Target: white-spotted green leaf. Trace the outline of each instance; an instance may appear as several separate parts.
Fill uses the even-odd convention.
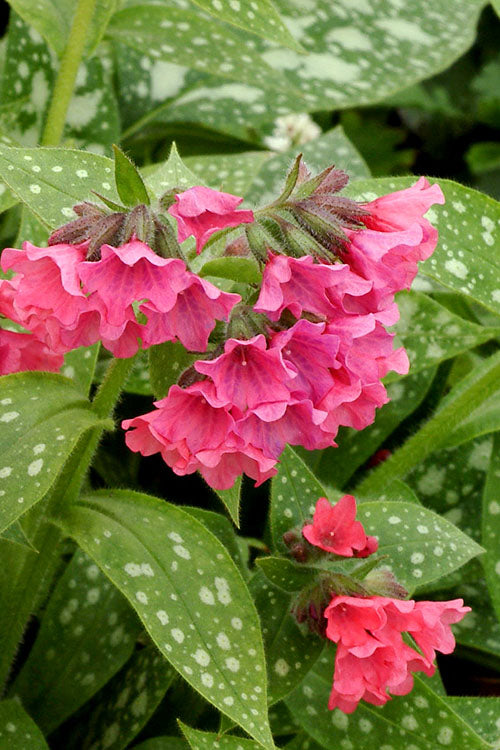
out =
[[[80,392],[67,379],[57,375],[35,372],[7,375],[0,379],[0,491],[0,530],[5,529],[43,497],[54,483],[66,460],[71,454],[79,438],[92,427],[109,425],[94,414]]]
[[[273,70],[255,50],[254,42],[243,37],[234,35],[227,27],[211,19],[207,22],[205,15],[175,7],[165,7],[161,5],[145,4],[123,9],[115,14],[108,28],[108,36],[157,59],[190,67],[205,73],[212,73],[228,79],[246,82],[264,89],[293,89],[283,74]],[[192,39],[203,40],[198,46],[196,53],[192,51]]]
[[[20,704],[15,700],[5,700],[0,702],[0,747],[3,750],[28,750],[48,750],[48,746],[42,733]]]
[[[201,179],[213,188],[239,196],[245,196],[253,181],[266,161],[271,157],[270,153],[263,151],[251,151],[228,154],[212,154],[197,156],[189,156],[185,158],[186,165]]]
[[[321,497],[327,496],[327,491],[295,451],[287,445],[280,458],[277,475],[273,478],[271,486],[271,504],[270,517],[274,546],[278,551],[285,552],[286,548],[282,540],[283,534],[298,525],[302,526],[312,518],[317,500]]]
[[[75,384],[80,388],[84,396],[88,396],[92,384],[98,356],[99,352],[99,344],[97,343],[89,347],[80,347],[69,352],[65,356],[64,364],[61,371],[64,376],[73,380]]]
[[[445,206],[434,206],[425,215],[439,231],[439,242],[432,256],[419,266],[419,273],[429,277],[477,302],[482,304],[494,312],[500,313],[500,256],[495,250],[500,241],[500,203],[488,196],[449,180],[430,180],[437,182],[443,190],[446,202]],[[358,199],[370,200],[397,190],[407,188],[415,182],[414,177],[382,178],[357,182],[347,186],[345,193]]]
[[[317,574],[317,569],[301,564],[297,564],[290,560],[280,557],[258,557],[256,560],[256,565],[270,582],[276,587],[286,592],[292,592],[299,591],[310,583]]]
[[[255,178],[246,195],[248,201],[259,206],[276,199],[283,187],[286,173],[298,153],[302,152],[305,163],[314,175],[332,164],[348,172],[351,179],[365,178],[370,175],[369,169],[360,154],[346,136],[341,126],[337,126],[314,140],[308,143],[292,147],[283,154],[276,154],[265,162]]]
[[[183,506],[183,510],[191,515],[201,523],[225,546],[231,557],[240,570],[243,572],[244,563],[233,527],[228,519],[219,513],[195,507]]]
[[[203,184],[200,180],[183,162],[174,143],[171,148],[168,159],[163,163],[159,165],[152,165],[145,171],[147,175],[145,179],[145,184],[150,193],[159,198],[169,189],[177,187],[182,189],[186,189],[193,186]]]
[[[242,480],[242,476],[238,476],[236,479],[232,487],[225,490],[213,490],[217,495],[226,508],[232,520],[238,528],[239,526],[239,517],[241,497]]]
[[[321,746],[317,743],[305,732],[298,732],[293,739],[284,746],[284,750],[321,750]]]
[[[138,745],[134,746],[134,750],[188,750],[188,745],[186,741],[180,737],[160,736],[159,737],[151,738],[143,742]]]
[[[500,714],[500,697],[487,697],[485,696],[477,697],[448,696],[447,701],[448,705],[458,714],[481,736],[494,747],[498,747],[500,743],[500,724],[499,720]]]
[[[40,141],[51,91],[54,85],[58,69],[58,62],[42,37],[31,25],[12,12],[7,38],[7,56],[0,92],[2,101],[13,102],[19,109],[9,128],[9,134],[20,143],[12,145],[34,146]],[[112,62],[107,51],[102,49],[100,55],[81,63],[76,79],[74,92],[67,112],[64,136],[73,145],[100,153],[110,150],[111,144],[119,139],[119,127],[118,112],[112,84]],[[67,2],[62,1],[59,5],[68,6]],[[113,5],[113,0],[102,5]]]
[[[387,390],[390,402],[377,411],[374,423],[361,431],[342,427],[336,440],[338,447],[327,449],[319,454],[316,471],[320,479],[336,487],[344,487],[355,471],[373,456],[377,449],[405,418],[415,411],[426,396],[435,374],[435,367],[408,376],[388,385]]]
[[[185,349],[180,342],[167,342],[154,346],[148,349],[150,378],[152,388],[156,398],[160,399],[165,397],[171,385],[175,384],[182,372],[193,364],[197,357]]]
[[[477,579],[469,583],[462,583],[455,588],[440,593],[439,597],[444,599],[463,598],[465,604],[471,607],[472,611],[459,623],[453,626],[454,634],[458,643],[477,657],[481,655],[486,655],[487,662],[496,667],[500,666],[500,623],[495,612],[492,607],[485,579]]]
[[[395,750],[425,750],[444,747],[462,747],[468,750],[486,750],[491,747],[461,716],[444,698],[431,689],[429,679],[415,676],[415,683],[410,695],[392,698],[382,709],[361,701],[354,713],[348,715],[337,709],[329,711],[327,707],[334,668],[334,648],[328,648],[297,690],[286,701],[287,706],[310,736],[328,750],[333,747],[351,747],[357,750],[370,750],[374,747],[391,747]]]
[[[262,275],[255,260],[249,258],[239,257],[222,257],[210,260],[201,267],[199,275],[204,277],[211,276],[233,280],[237,282],[252,284],[260,284]]]
[[[179,508],[152,497],[127,491],[109,491],[93,495],[69,509],[64,528],[105,572],[133,606],[160,651],[195,689],[267,748],[273,748],[267,717],[264,655],[258,616],[245,583],[225,548],[204,526]],[[242,699],[241,694],[256,696],[247,702]]]
[[[180,722],[180,727],[192,750],[260,750],[261,745],[252,740],[234,736],[217,734],[196,730]]]
[[[97,203],[98,199],[92,194],[93,190],[102,193],[112,200],[119,201],[113,182],[113,162],[106,157],[76,150],[53,148],[10,148],[0,145],[0,175],[14,192],[48,228],[53,229],[75,218],[72,205],[87,200]]]
[[[410,593],[417,588],[448,574],[484,551],[479,545],[450,522],[437,514],[414,503],[387,501],[375,501],[359,504],[356,518],[362,522],[366,533],[377,537],[379,541],[378,554],[386,554],[390,557],[384,566],[392,570],[396,578]]]
[[[220,0],[216,3],[212,0],[192,0],[205,11],[225,22],[251,32],[270,41],[298,52],[304,51],[300,44],[296,41],[281,18],[271,0]]]
[[[140,631],[140,624],[135,614],[126,601],[99,569],[83,552],[77,551],[56,586],[45,609],[35,643],[11,690],[20,700],[45,733],[49,733],[95,694],[131,656],[136,638]]]
[[[280,700],[290,693],[302,680],[317,659],[323,647],[323,641],[300,630],[290,612],[292,600],[290,595],[270,584],[260,570],[251,580],[249,585],[261,619],[268,674],[268,701],[270,705]]]
[[[494,437],[492,450],[483,495],[482,522],[482,544],[486,551],[482,561],[489,591],[493,606],[500,622],[500,432]]]
[[[79,723],[67,742],[67,750],[123,750],[128,747],[154,712],[175,678],[175,672],[154,646],[150,645],[135,652],[131,658],[121,670],[94,698],[86,707]]]
[[[500,335],[500,329],[489,328],[473,323],[454,314],[422,292],[408,291],[398,295],[397,302],[400,313],[400,320],[392,329],[396,335],[394,346],[404,345],[410,360],[410,371],[414,373],[464,352]],[[396,373],[391,373],[386,381],[401,379]]]
[[[77,4],[76,0],[38,0],[34,2],[30,0],[9,0],[10,4],[25,21],[33,26],[36,30],[47,42],[60,58],[66,46],[74,15]],[[97,0],[92,19],[86,38],[86,54],[88,55],[94,50],[106,29],[107,24],[117,5],[117,0]]]

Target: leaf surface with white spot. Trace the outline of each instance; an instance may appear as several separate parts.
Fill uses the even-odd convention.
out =
[[[197,730],[180,723],[180,727],[190,746],[194,750],[260,750],[261,745],[252,740],[236,737],[211,733]]]
[[[14,694],[20,698],[23,704],[45,733],[49,733],[95,694],[129,658],[140,630],[139,621],[126,601],[99,569],[83,552],[77,551],[56,586],[45,609],[35,643],[12,688]]]
[[[334,668],[334,647],[327,647],[323,655],[298,688],[286,701],[287,706],[308,734],[327,749],[344,746],[364,750],[390,745],[395,750],[413,749],[424,750],[446,746],[467,748],[467,750],[486,750],[491,747],[461,716],[445,699],[432,690],[428,679],[416,676],[413,690],[407,696],[395,697],[382,707],[376,707],[361,701],[354,713],[348,715],[337,709],[329,711],[327,707]]]
[[[36,372],[29,372],[4,376],[0,380],[0,456],[0,531],[6,528],[43,497],[54,483],[66,460],[71,454],[80,437],[93,427],[108,425],[91,411],[89,404],[71,382],[62,376]]]
[[[500,622],[500,433],[497,433],[494,438],[490,461],[483,494],[482,513],[482,545],[486,550],[486,554],[482,560],[488,587],[493,606]]]
[[[168,159],[162,164],[153,165],[146,171],[147,175],[145,179],[146,188],[159,199],[167,190],[178,187],[184,190],[193,186],[203,184],[198,176],[191,172],[182,160],[174,143],[171,148]]]
[[[192,156],[185,157],[185,164],[200,178],[213,188],[239,196],[245,196],[258,173],[271,156],[267,151],[253,151],[230,154],[224,154]]]
[[[389,556],[388,565],[400,583],[411,593],[417,587],[437,579],[453,571],[484,551],[478,544],[446,519],[414,503],[374,501],[362,503],[358,506],[357,519],[362,522],[366,533],[377,536],[379,543],[378,554]]]
[[[18,702],[14,700],[5,700],[0,702],[0,746],[6,750],[25,750],[29,747],[30,750],[48,750],[48,746],[41,732],[35,723]]]
[[[240,725],[267,748],[273,748],[267,717],[265,663],[259,620],[246,585],[224,546],[201,524],[184,511],[156,498],[128,491],[104,491],[89,497],[68,510],[65,529],[96,562],[131,603],[160,651],[192,686],[214,705]],[[242,700],[241,693],[254,697],[247,701]]]

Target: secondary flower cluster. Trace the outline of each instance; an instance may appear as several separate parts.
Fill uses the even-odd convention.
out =
[[[410,366],[403,347],[393,351],[392,336],[384,326],[396,323],[399,313],[393,298],[396,292],[409,287],[417,271],[417,261],[428,257],[437,243],[437,232],[423,216],[430,206],[444,201],[440,188],[422,178],[413,186],[362,206],[363,228],[347,218],[341,228],[342,239],[339,243],[323,233],[323,243],[333,242],[336,254],[330,253],[331,262],[308,253],[296,258],[275,251],[268,251],[260,293],[250,313],[259,315],[265,320],[258,335],[226,339],[223,351],[213,359],[195,361],[193,382],[182,390],[174,385],[164,399],[155,403],[156,410],[123,423],[130,449],[149,455],[158,451],[177,474],[184,475],[199,470],[212,487],[226,490],[243,471],[259,484],[276,472],[275,467],[285,444],[301,445],[310,450],[332,446],[340,425],[361,429],[373,422],[376,408],[388,402],[387,394],[381,380],[391,369],[404,375]],[[293,203],[293,209],[303,222],[305,215],[322,220],[324,215],[348,214],[352,202],[330,196],[331,184],[342,182],[337,173],[328,172],[310,198]],[[179,230],[183,238],[189,229],[203,242],[206,234],[204,221],[186,226],[183,218]],[[186,193],[176,196],[175,216],[182,216]],[[183,408],[183,430],[178,429],[179,408]],[[191,222],[192,201],[190,196],[185,209]],[[318,248],[318,242],[310,235],[310,246]]]
[[[361,699],[375,705],[383,705],[394,695],[406,695],[413,688],[413,672],[423,672],[429,676],[434,675],[436,650],[447,655],[453,651],[455,642],[450,625],[460,621],[471,608],[463,606],[463,599],[442,602],[405,600],[386,596],[347,595],[330,591],[335,588],[335,575],[330,590],[323,582],[318,588],[324,604],[315,601],[315,592],[307,592],[313,611],[308,613],[311,629],[337,644],[333,684],[328,705],[330,709],[338,708],[346,713],[353,713]],[[375,538],[366,536],[361,523],[355,520],[356,506],[353,496],[344,496],[333,508],[325,498],[318,499],[312,524],[303,526],[302,533],[309,543],[335,555],[364,556],[376,551],[378,544]],[[295,611],[298,621],[306,621],[303,606]],[[410,645],[413,641],[419,650]],[[364,548],[366,555],[358,552]]]

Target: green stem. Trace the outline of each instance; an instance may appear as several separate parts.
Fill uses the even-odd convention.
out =
[[[68,506],[76,501],[93,456],[105,427],[100,425],[94,428],[80,439],[73,453],[69,458],[52,490],[23,520],[23,527],[37,553],[27,549],[14,551],[15,564],[11,575],[2,588],[5,601],[0,611],[0,694],[8,680],[18,647],[30,618],[37,608],[58,566],[63,536],[61,530],[51,522],[61,517]],[[135,359],[112,359],[105,377],[92,404],[92,409],[104,420],[111,415]]]
[[[78,69],[81,62],[88,30],[93,16],[96,0],[79,0],[76,9],[68,39],[61,61],[59,70],[54,88],[47,118],[41,142],[41,146],[57,146],[61,141],[68,109],[73,92]]]
[[[404,477],[430,454],[444,446],[450,433],[487,399],[498,390],[500,381],[500,360],[494,356],[487,367],[478,377],[472,378],[469,387],[463,388],[462,382],[457,385],[458,395],[453,398],[453,390],[445,400],[443,407],[416,433],[386,461],[380,465],[355,488],[355,493],[365,497],[380,494],[389,483],[395,479]]]

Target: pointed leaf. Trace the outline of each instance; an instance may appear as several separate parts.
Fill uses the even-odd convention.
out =
[[[180,727],[192,750],[201,750],[202,747],[205,750],[222,750],[260,750],[262,746],[258,743],[252,740],[226,735],[217,734],[196,730],[179,722]]]
[[[229,513],[230,517],[237,527],[239,527],[239,516],[241,496],[242,480],[242,476],[236,477],[236,479],[232,487],[226,490],[213,490],[217,495],[224,505]]]
[[[117,192],[122,202],[127,206],[134,206],[140,204],[144,204],[149,205],[150,201],[149,196],[141,176],[139,172],[129,157],[117,146],[113,144],[113,150],[115,162],[115,181]]]
[[[209,261],[202,266],[198,274],[203,277],[212,276],[233,280],[239,282],[250,284],[259,284],[263,278],[256,261],[249,258],[239,257],[221,257]]]
[[[0,433],[0,531],[6,528],[43,497],[54,483],[66,460],[71,454],[80,437],[92,427],[108,425],[108,421],[102,422],[90,409],[90,405],[82,399],[81,393],[65,377],[39,372],[30,372],[5,376],[0,379],[0,422],[2,426]]]
[[[318,570],[302,564],[297,564],[290,560],[278,557],[259,557],[255,560],[257,566],[274,586],[286,592],[292,592],[299,591],[306,586],[311,583],[314,578],[317,574]]]
[[[184,163],[179,155],[176,145],[173,142],[170,152],[168,160],[160,165],[152,165],[156,168],[145,170],[147,174],[145,179],[145,183],[148,189],[156,198],[160,198],[167,190],[177,187],[184,189],[198,185],[204,185],[198,176],[193,173]]]
[[[193,687],[223,712],[239,724],[267,748],[273,748],[267,717],[264,656],[258,617],[249,593],[240,574],[223,545],[197,521],[179,508],[152,497],[127,491],[109,491],[91,496],[69,510],[65,529],[97,563],[132,604],[160,651]],[[255,696],[250,707],[241,697],[242,693]]]

